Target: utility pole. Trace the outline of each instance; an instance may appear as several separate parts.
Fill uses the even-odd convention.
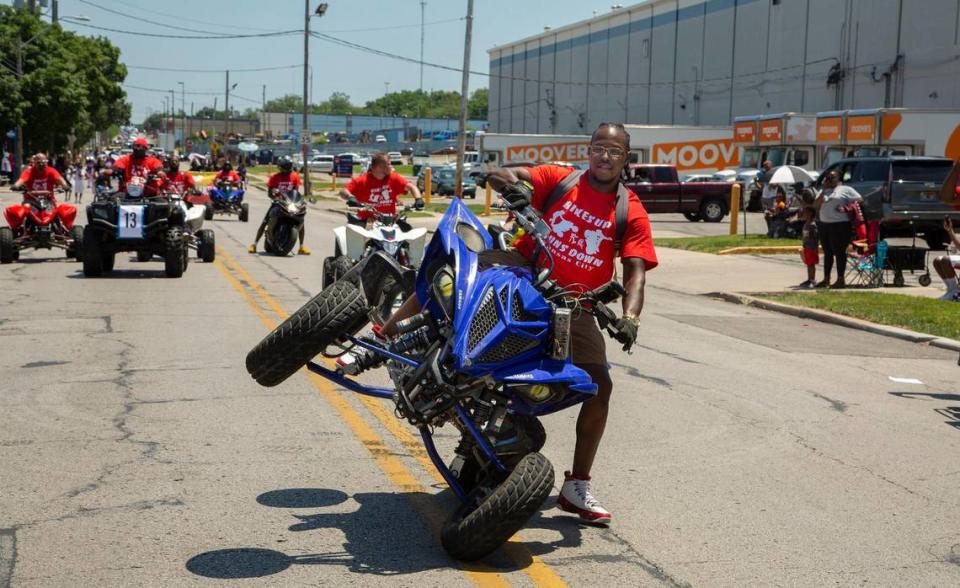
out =
[[[457,154],[458,158],[455,177],[455,190],[457,197],[462,197],[462,185],[464,166],[464,156],[466,145],[466,120],[467,112],[471,47],[472,41],[473,0],[468,0],[467,9],[464,53],[462,77],[462,81]]]
[[[170,145],[168,150],[172,152],[176,146],[176,127],[175,104],[175,93],[173,89],[169,90],[170,94],[170,129],[173,136],[173,140]]]
[[[310,198],[311,192],[310,177],[308,163],[308,156],[310,145],[310,139],[311,135],[308,122],[308,92],[309,88],[308,84],[309,58],[310,8],[310,0],[304,0],[305,11],[304,16],[304,54],[303,77],[303,104],[301,138],[300,137],[301,145],[302,159],[304,167],[304,191],[306,196]]]
[[[426,2],[425,0],[421,0],[420,4],[421,6],[421,28],[420,51],[419,89],[422,94],[423,88],[424,49],[425,29],[425,10]]]
[[[230,120],[229,100],[230,86],[230,74],[229,70],[226,70],[225,87],[225,102],[224,137],[224,143],[226,143],[226,138],[229,132]]]
[[[266,87],[265,83],[262,87],[262,101],[261,110],[262,114],[261,131],[266,138],[267,128],[268,128],[267,117],[265,106],[266,100]]]
[[[185,99],[185,83],[181,81],[177,83],[181,86],[181,152],[185,151],[186,139],[187,138],[186,131],[186,122]]]
[[[58,24],[59,20],[59,4],[58,0],[51,0],[51,19],[53,24]]]

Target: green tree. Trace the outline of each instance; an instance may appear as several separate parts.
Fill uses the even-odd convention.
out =
[[[481,88],[474,91],[470,96],[468,100],[468,118],[474,119],[487,120],[488,116],[488,98],[489,92],[487,88]]]
[[[302,97],[294,94],[289,94],[282,97],[272,99],[266,102],[265,109],[268,112],[280,113],[293,112],[302,112],[303,108],[303,101]]]
[[[336,114],[341,115],[352,114],[358,110],[351,102],[348,94],[341,92],[333,92],[327,100],[312,106],[311,111],[319,114]]]
[[[99,130],[104,130],[113,124],[129,121],[130,109],[120,84],[126,77],[126,68],[119,61],[119,50],[106,39],[80,36],[42,22],[37,16],[26,11],[16,11],[8,6],[0,6],[0,54],[7,57],[0,71],[0,92],[5,97],[0,103],[0,129],[12,128],[21,125],[24,129],[24,154],[40,150],[58,153],[86,142]],[[19,77],[12,71],[18,43],[32,39],[31,43],[22,46],[23,76]]]

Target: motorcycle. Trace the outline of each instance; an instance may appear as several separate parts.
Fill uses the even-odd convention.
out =
[[[337,280],[365,258],[378,251],[382,251],[393,258],[402,266],[412,268],[418,267],[423,256],[426,232],[425,228],[413,228],[405,232],[401,227],[406,226],[406,216],[382,213],[373,207],[368,205],[360,207],[370,215],[366,221],[351,212],[347,212],[348,224],[334,229],[335,242],[334,255],[324,259],[322,288],[326,288]],[[380,312],[384,317],[389,316],[399,291],[386,298]],[[404,211],[410,210],[405,206]]]
[[[222,214],[236,214],[241,222],[249,222],[249,205],[243,202],[245,191],[242,183],[222,181],[210,186],[208,190],[211,206],[206,209],[205,220],[213,220],[215,213]]]
[[[66,257],[80,261],[82,256],[83,226],[74,224],[77,213],[76,206],[64,203],[57,203],[52,191],[24,191],[24,203],[5,207],[4,216],[9,226],[0,228],[0,263],[7,264],[19,259],[20,251],[26,249],[50,249],[54,247],[65,249]]]
[[[286,256],[291,252],[297,241],[300,229],[304,222],[307,210],[305,201],[299,191],[293,190],[284,192],[278,191],[274,192],[274,197],[267,215],[267,226],[264,234],[266,252],[279,256]]]
[[[373,253],[297,311],[247,354],[246,370],[263,386],[276,386],[304,366],[347,390],[392,401],[396,412],[419,430],[428,455],[462,505],[442,527],[442,546],[454,558],[472,561],[486,556],[520,530],[552,492],[555,469],[539,451],[547,437],[537,417],[568,408],[595,396],[597,388],[587,373],[570,362],[570,328],[572,312],[591,312],[601,327],[616,337],[616,314],[605,305],[625,294],[615,281],[573,300],[550,278],[553,262],[544,240],[551,230],[529,205],[517,212],[517,222],[535,239],[544,263],[523,267],[479,267],[479,253],[492,247],[493,241],[478,219],[460,199],[454,199],[436,230],[418,271],[406,269],[384,251]],[[370,336],[355,336],[368,323],[368,309],[376,308],[386,291],[398,284],[407,292],[416,292],[424,310],[396,324],[400,336],[389,342]],[[355,358],[366,369],[385,364],[394,387],[372,387],[312,361],[318,353],[333,358],[351,349],[364,349]],[[441,459],[433,440],[433,430],[450,422],[461,432],[450,466]]]

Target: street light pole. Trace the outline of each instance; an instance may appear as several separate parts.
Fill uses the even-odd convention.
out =
[[[23,165],[23,134],[22,125],[18,123],[17,129],[16,156],[16,168],[18,174]],[[18,82],[18,93],[19,91],[23,74],[22,65],[22,45],[20,42],[18,36],[16,47],[16,66]]]
[[[308,123],[308,81],[309,59],[310,7],[310,0],[304,0],[305,11],[304,18],[304,54],[303,77],[303,104],[301,138],[301,148],[304,173],[304,190],[307,197],[311,196],[311,190],[308,160],[308,153],[311,141],[311,135]]]
[[[455,192],[458,197],[462,197],[462,183],[464,167],[464,156],[466,145],[466,138],[465,133],[468,98],[470,59],[472,36],[473,8],[474,0],[468,0],[466,22],[465,42],[463,66],[460,112],[458,132],[458,146],[457,150],[458,158],[455,177]]]
[[[175,91],[172,89],[170,89],[170,128],[172,132],[173,136],[173,140],[171,145],[168,151],[174,151],[176,144],[176,133],[175,98]]]
[[[177,83],[181,86],[181,152],[185,151],[186,139],[186,122],[185,99],[185,83],[181,81]]]

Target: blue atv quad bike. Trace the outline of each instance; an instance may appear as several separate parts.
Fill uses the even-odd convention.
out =
[[[462,201],[454,198],[435,233],[418,270],[405,269],[384,252],[373,253],[316,296],[254,347],[246,359],[247,370],[263,386],[277,386],[305,365],[314,372],[351,391],[394,402],[396,413],[418,429],[430,458],[461,503],[442,529],[442,545],[452,557],[464,560],[483,559],[521,529],[552,492],[554,466],[539,452],[547,437],[537,417],[571,407],[595,395],[597,388],[586,372],[573,365],[570,358],[570,323],[575,307],[594,314],[600,325],[614,336],[616,315],[604,305],[623,295],[622,287],[614,282],[574,300],[550,278],[550,270],[537,271],[529,267],[480,266],[478,254],[494,246],[490,235]],[[406,294],[416,292],[423,311],[397,324],[400,335],[390,343],[357,334],[375,314],[384,294],[399,285]],[[352,348],[362,369],[385,365],[394,387],[371,387],[312,361],[318,354],[334,358]],[[539,242],[539,254],[547,257],[539,267],[554,267],[543,241],[551,230],[530,206],[517,211],[518,222]],[[462,433],[449,466],[438,454],[431,431],[450,422]]]
[[[236,214],[241,222],[248,222],[249,216],[249,205],[243,202],[245,191],[242,183],[219,181],[209,188],[210,203],[205,212],[205,220],[212,220],[215,214]]]

